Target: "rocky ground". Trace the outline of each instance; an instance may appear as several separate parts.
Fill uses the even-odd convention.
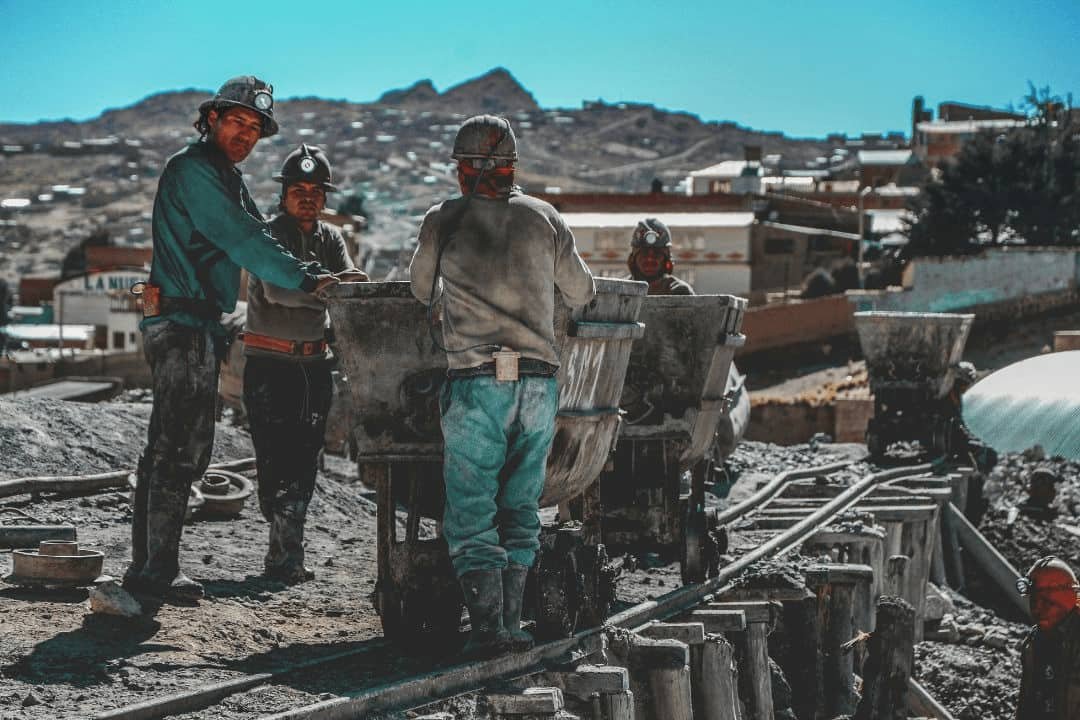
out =
[[[206,584],[208,597],[196,606],[152,606],[142,619],[130,620],[89,613],[86,591],[61,594],[4,587],[0,594],[0,718],[87,717],[101,711],[248,674],[279,669],[299,661],[339,653],[351,654],[328,671],[291,673],[286,679],[232,696],[224,704],[189,717],[238,719],[256,717],[435,667],[451,659],[453,647],[403,653],[385,643],[370,598],[375,575],[375,516],[370,491],[354,483],[354,465],[329,455],[307,523],[307,547],[317,580],[292,588],[260,577],[267,527],[252,503],[234,520],[196,519],[185,528],[181,559],[189,572]],[[133,466],[142,447],[149,410],[145,393],[129,393],[122,402],[93,405],[48,401],[0,402],[0,479],[45,474],[83,474]],[[962,718],[1006,718],[1016,691],[1016,644],[1024,629],[955,597],[955,636],[919,645],[917,671],[929,689]],[[45,523],[75,523],[82,546],[104,550],[106,574],[121,575],[129,555],[130,506],[127,492],[107,491],[81,497],[4,498],[0,507],[18,507]],[[720,504],[744,497],[777,473],[798,466],[827,464],[862,452],[862,446],[818,444],[784,447],[747,442],[726,463],[724,480],[711,489],[710,502]],[[621,577],[617,609],[662,595],[680,586],[678,565],[656,555],[635,557],[637,568]],[[248,457],[252,452],[247,433],[226,420],[219,423],[214,460]],[[472,700],[459,700],[456,712],[469,716]],[[853,478],[871,469],[859,463],[849,474]]]

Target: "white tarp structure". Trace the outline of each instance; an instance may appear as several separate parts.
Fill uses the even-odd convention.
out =
[[[965,424],[978,437],[999,452],[1021,452],[1039,444],[1048,456],[1059,456],[1080,461],[1080,350],[1045,354],[1014,363],[984,378],[964,394],[962,411]]]

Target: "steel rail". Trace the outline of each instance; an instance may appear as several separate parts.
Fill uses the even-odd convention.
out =
[[[587,629],[571,637],[540,645],[527,652],[514,654],[491,660],[448,667],[427,674],[394,681],[348,693],[344,696],[267,716],[263,720],[341,720],[424,705],[457,695],[478,690],[494,681],[520,676],[541,668],[545,662],[565,657],[576,650],[582,658],[602,649],[602,633],[609,627],[632,629],[651,621],[661,621],[683,613],[711,599],[730,587],[730,581],[751,565],[769,556],[777,557],[795,547],[839,513],[855,504],[878,485],[897,479],[927,472],[932,466],[924,465],[897,468],[869,475],[845,490],[808,516],[720,570],[718,576],[701,583],[682,587],[654,600],[644,602],[608,618],[603,626]],[[851,463],[843,463],[780,474],[788,481],[833,472]],[[758,493],[755,507],[768,498],[769,494]]]
[[[777,496],[785,489],[787,485],[797,480],[806,479],[838,472],[866,458],[864,456],[857,459],[839,462],[817,467],[789,470],[779,474],[763,487],[749,497],[719,512],[715,516],[714,521],[719,524],[726,524],[755,509]]]

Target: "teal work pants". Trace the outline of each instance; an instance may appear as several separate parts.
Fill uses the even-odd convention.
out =
[[[539,546],[539,502],[544,486],[547,459],[554,435],[558,399],[556,378],[525,376],[514,382],[497,382],[493,376],[447,379],[440,399],[441,421],[445,444],[444,477],[447,497],[443,529],[456,575],[476,570],[501,569],[509,563],[532,566]]]

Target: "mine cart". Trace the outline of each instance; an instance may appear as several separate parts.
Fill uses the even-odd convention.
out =
[[[855,313],[854,317],[874,399],[874,415],[867,425],[866,443],[872,456],[881,457],[894,442],[918,442],[926,454],[949,455],[962,436],[957,398],[952,397],[957,369],[975,315],[873,311]]]
[[[457,632],[463,605],[440,528],[445,498],[442,476],[442,440],[438,399],[447,368],[445,353],[433,342],[425,308],[413,298],[407,282],[343,283],[331,289],[328,307],[336,335],[335,349],[347,374],[356,424],[354,435],[360,481],[376,490],[378,525],[376,604],[387,637],[409,639],[421,632]],[[597,278],[597,297],[583,309],[570,311],[556,294],[555,331],[561,366],[558,376],[559,407],[541,508],[565,504],[595,482],[609,458],[620,424],[618,404],[633,341],[644,333],[637,317],[647,290],[645,283]],[[588,503],[576,502],[570,520],[564,512],[559,525],[545,524],[539,557],[526,590],[526,614],[535,618],[540,635],[566,635],[577,627],[602,621],[614,597],[615,572],[609,565]],[[434,336],[442,337],[435,318]]]
[[[707,524],[704,503],[705,486],[713,459],[717,429],[728,410],[729,375],[735,350],[746,341],[740,330],[748,301],[731,295],[646,296],[640,318],[645,324],[645,335],[634,343],[621,403],[624,415],[612,470],[604,475],[599,486],[605,545],[622,548],[676,550],[681,553],[684,581],[702,580],[718,555]],[[687,488],[682,480],[687,473],[691,477]]]

